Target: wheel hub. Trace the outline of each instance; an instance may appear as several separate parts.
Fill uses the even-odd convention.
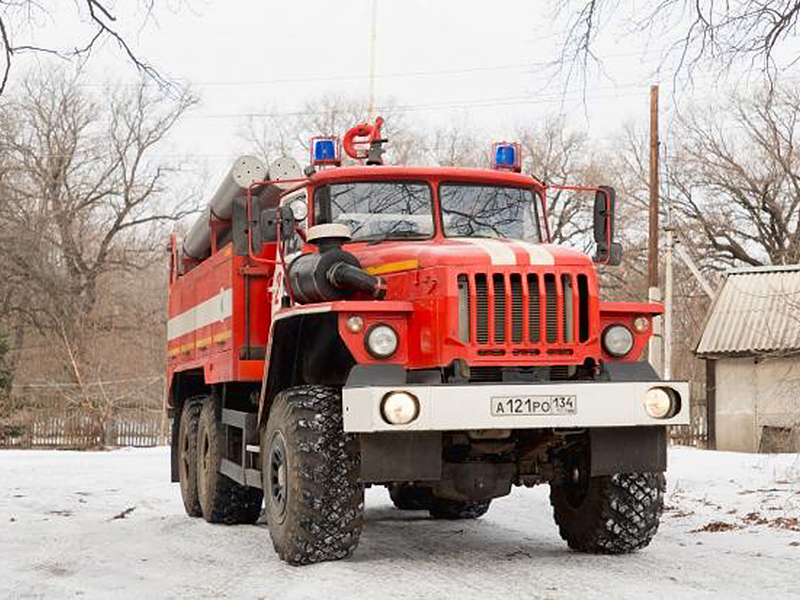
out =
[[[181,454],[181,463],[183,474],[182,480],[185,481],[190,472],[189,457],[189,440],[188,435],[184,435]]]
[[[199,481],[199,494],[204,497],[206,482],[209,476],[210,450],[210,445],[207,432],[202,430],[201,445],[202,450],[200,454],[199,461],[198,477]]]
[[[286,449],[285,442],[281,433],[277,431],[273,438],[270,449],[269,468],[269,492],[272,505],[278,515],[282,515],[286,509],[287,495],[287,472]]]

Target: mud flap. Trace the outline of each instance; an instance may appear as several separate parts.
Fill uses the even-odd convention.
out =
[[[361,466],[361,481],[372,483],[402,481],[423,481],[440,480],[442,472],[442,437],[440,432],[398,432],[394,433],[360,434]]]
[[[591,476],[609,475],[617,473],[666,472],[667,462],[666,426],[649,426],[647,427],[614,427],[590,429],[591,461]]]
[[[170,470],[170,481],[173,483],[179,482],[179,460],[180,460],[178,443],[180,424],[180,412],[176,409],[173,414],[171,426],[171,435]]]

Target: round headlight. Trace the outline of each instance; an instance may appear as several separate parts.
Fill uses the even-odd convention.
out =
[[[633,335],[629,329],[622,325],[613,325],[606,328],[602,337],[603,348],[611,355],[617,357],[622,357],[629,353],[633,347],[634,341]]]
[[[384,419],[387,423],[395,425],[404,425],[409,423],[416,419],[419,414],[419,403],[417,399],[414,395],[407,392],[397,391],[399,392],[390,392],[385,395],[381,404],[381,412]]]
[[[679,404],[675,395],[665,388],[659,387],[649,388],[644,397],[644,406],[647,413],[651,418],[662,419],[674,416],[678,412]]]
[[[398,336],[395,330],[387,324],[379,324],[370,328],[366,336],[366,347],[370,354],[376,358],[384,359],[388,358],[394,354],[398,347]]]

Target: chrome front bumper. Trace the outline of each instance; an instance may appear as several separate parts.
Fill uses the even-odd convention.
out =
[[[440,431],[463,430],[607,427],[673,425],[686,425],[690,423],[689,384],[685,382],[650,381],[646,382],[565,382],[541,384],[404,385],[389,385],[345,387],[343,391],[344,431],[349,432],[408,431]],[[492,398],[534,398],[574,396],[576,404],[576,414],[492,415]],[[386,422],[381,414],[381,403],[386,393],[403,390],[412,394],[419,400],[419,416],[408,425],[393,425]],[[645,393],[652,387],[667,388],[677,393],[680,400],[680,408],[673,417],[662,419],[651,418],[645,410],[643,400]]]

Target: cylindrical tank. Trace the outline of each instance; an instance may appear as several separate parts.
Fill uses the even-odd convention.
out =
[[[270,180],[270,183],[256,193],[259,197],[259,208],[265,208],[272,203],[276,204],[281,191],[290,184],[279,185],[281,180],[302,178],[302,172],[298,163],[289,157],[280,158],[273,162],[269,170],[258,158],[251,156],[242,156],[235,161],[231,169],[217,189],[203,213],[196,220],[183,241],[183,252],[185,256],[200,261],[208,257],[211,250],[211,235],[210,222],[212,218],[223,220],[230,220],[234,200],[243,195],[253,183]]]

